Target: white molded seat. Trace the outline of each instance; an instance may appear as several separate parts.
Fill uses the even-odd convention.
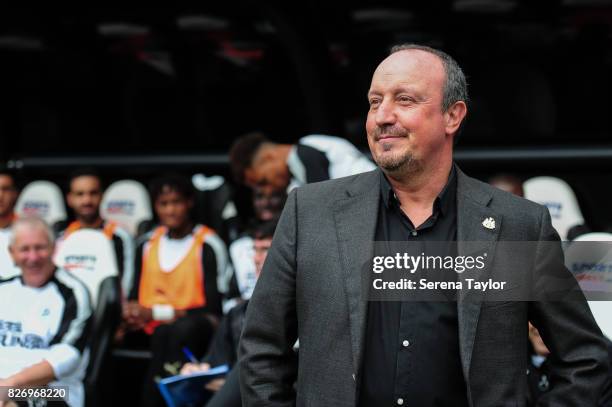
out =
[[[578,279],[581,287],[585,290],[612,292],[612,233],[587,233],[576,238],[565,250],[565,263]],[[601,330],[608,338],[612,339],[612,301],[588,301],[592,313]]]
[[[90,359],[82,361],[85,372],[86,405],[94,406],[99,398],[99,390],[100,376],[104,371],[109,359],[113,336],[121,318],[121,300],[118,270],[115,253],[111,242],[101,231],[92,229],[82,229],[76,231],[68,236],[57,249],[54,258],[55,264],[69,271],[83,282],[87,287],[91,296],[93,313],[91,320],[91,331],[86,350],[90,355]]]
[[[90,291],[93,307],[96,308],[99,289],[103,281],[110,277],[118,277],[118,271],[116,257],[111,241],[100,231],[92,229],[81,229],[69,235],[66,239],[62,241],[54,256],[54,261],[56,265],[70,272],[82,281]]]
[[[526,180],[523,185],[524,193],[525,198],[543,205],[548,208],[552,219],[553,226],[559,234],[562,240],[566,240],[570,229],[575,226],[584,224],[584,218],[576,197],[574,192],[567,182],[556,177],[544,176],[540,176]]]
[[[51,226],[66,219],[66,210],[63,195],[61,189],[55,184],[49,181],[33,181],[27,185],[21,192],[16,204],[15,211],[20,216],[37,216],[41,218]]]
[[[146,188],[140,182],[133,180],[123,180],[112,183],[106,190],[103,196],[100,210],[102,218],[116,222],[133,236],[137,235],[139,226],[142,222],[152,220],[152,215],[151,202]]]

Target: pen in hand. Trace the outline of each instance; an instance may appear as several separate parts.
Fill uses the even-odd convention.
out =
[[[200,363],[189,349],[190,348],[184,347],[182,349],[183,352],[186,356],[189,361],[194,364],[198,364]]]

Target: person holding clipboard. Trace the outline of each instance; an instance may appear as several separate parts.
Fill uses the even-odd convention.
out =
[[[222,321],[213,339],[209,352],[200,363],[187,349],[182,349],[191,362],[184,365],[181,370],[181,374],[186,375],[202,372],[210,372],[217,367],[225,365],[232,367],[237,363],[237,350],[248,303],[248,300],[232,308]],[[222,406],[224,407],[241,406],[238,370],[232,368],[224,378],[217,378],[206,383],[204,390],[214,392],[214,395],[205,406],[212,407]],[[254,259],[257,277],[259,276],[268,252],[278,220],[277,218],[257,224],[250,233],[254,240]]]

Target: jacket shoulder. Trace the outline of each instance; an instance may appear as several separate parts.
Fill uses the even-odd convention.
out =
[[[374,170],[349,176],[339,178],[325,181],[307,184],[299,187],[294,190],[301,200],[307,197],[317,197],[326,196],[332,198],[346,196],[354,190],[357,194],[361,190],[369,190],[369,186],[374,184],[378,185],[378,181],[379,175],[376,168]]]

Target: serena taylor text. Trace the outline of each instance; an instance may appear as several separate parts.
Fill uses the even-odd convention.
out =
[[[502,281],[495,281],[491,278],[486,281],[476,281],[475,279],[467,278],[462,281],[432,281],[422,278],[417,281],[405,278],[403,278],[398,281],[385,281],[382,279],[373,279],[373,288],[377,290],[461,290],[465,288],[469,290],[479,290],[483,291],[492,290],[503,290],[508,282]]]

